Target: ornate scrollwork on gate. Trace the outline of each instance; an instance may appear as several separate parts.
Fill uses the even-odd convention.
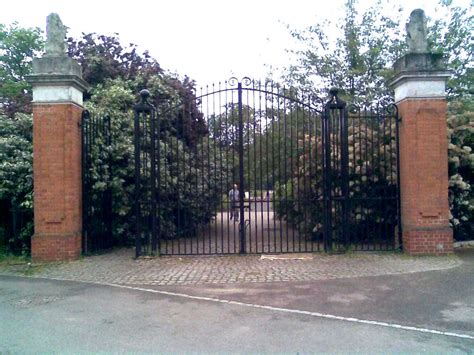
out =
[[[239,82],[240,83],[242,87],[250,87],[254,81],[250,78],[245,76],[246,77],[242,77],[239,81],[239,79],[235,77],[231,77],[228,81],[229,86],[233,87],[238,86]]]

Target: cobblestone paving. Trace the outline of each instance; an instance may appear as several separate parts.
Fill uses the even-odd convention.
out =
[[[146,259],[134,259],[132,249],[121,249],[102,255],[87,257],[74,262],[44,265],[18,265],[0,266],[0,275],[27,275],[33,277],[128,285],[184,285],[240,283],[255,282],[278,282],[305,281],[385,275],[389,275],[449,269],[459,266],[462,262],[457,256],[439,257],[413,257],[392,253],[351,253],[343,255],[309,254],[284,254],[275,258],[262,258],[258,255],[240,256],[169,257]]]

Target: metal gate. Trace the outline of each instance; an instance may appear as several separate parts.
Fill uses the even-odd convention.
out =
[[[330,90],[330,99],[325,102],[313,96],[268,82],[232,78],[225,82],[203,88],[189,102],[155,107],[149,103],[147,90],[141,90],[141,100],[135,107],[135,199],[136,255],[177,254],[287,253],[300,252],[360,250],[387,250],[397,247],[399,235],[398,156],[398,115],[395,105],[382,108],[362,109],[348,105],[339,98],[337,90]],[[185,130],[190,122],[204,122],[205,129],[190,139]]]
[[[94,253],[102,250],[111,248],[114,243],[112,229],[112,223],[113,219],[112,208],[111,169],[111,153],[110,149],[111,143],[111,121],[109,116],[94,117],[90,115],[89,111],[85,110],[82,115],[81,127],[82,133],[82,202],[83,206],[82,213],[83,228],[82,249],[84,254]]]

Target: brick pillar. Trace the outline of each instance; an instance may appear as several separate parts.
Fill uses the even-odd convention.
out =
[[[397,61],[394,66],[396,74],[392,82],[401,120],[400,125],[400,172],[401,216],[404,252],[414,255],[426,254],[437,255],[451,253],[453,249],[452,231],[449,225],[448,178],[448,151],[445,86],[449,73],[445,69],[440,55],[429,53],[409,53]]]
[[[81,131],[80,124],[82,109],[82,95],[88,85],[82,78],[81,68],[78,63],[65,55],[47,55],[33,60],[33,74],[26,79],[33,85],[33,136],[34,158],[33,164],[34,174],[34,225],[35,233],[32,239],[31,251],[33,261],[40,262],[59,261],[77,259],[81,253],[82,219]]]

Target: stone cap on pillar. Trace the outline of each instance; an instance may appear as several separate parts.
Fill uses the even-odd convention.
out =
[[[396,74],[389,85],[395,89],[395,102],[399,102],[404,99],[409,98],[445,98],[445,84],[451,75],[451,72],[445,69],[445,65],[441,54],[437,53],[409,53],[396,61],[394,68]]]
[[[445,85],[447,80],[451,74],[446,68],[442,53],[430,53],[428,50],[428,44],[426,30],[426,18],[423,10],[417,9],[412,12],[409,21],[406,26],[407,34],[407,43],[409,52],[397,60],[394,65],[395,76],[389,85],[394,88],[395,94],[395,102],[399,102],[407,98],[445,98]]]
[[[33,85],[33,103],[74,103],[82,106],[83,102],[83,93],[89,90],[89,85],[82,77],[82,69],[78,62],[67,56],[65,51],[66,45],[65,41],[66,29],[57,14],[50,14],[47,18],[47,23],[46,30],[47,38],[45,46],[45,55],[41,58],[34,58],[32,65],[33,67],[32,74],[27,76],[26,80]]]

